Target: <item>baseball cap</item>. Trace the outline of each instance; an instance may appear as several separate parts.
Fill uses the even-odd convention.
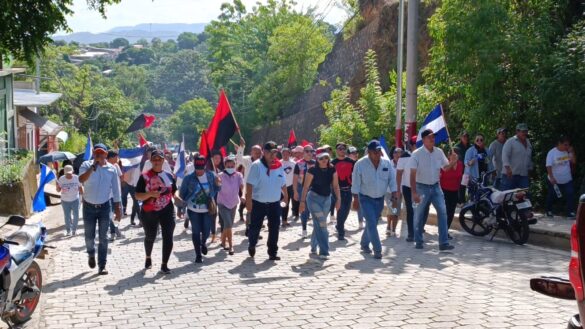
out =
[[[286,152],[284,151],[291,152],[290,148],[286,147],[283,147],[281,150],[281,152]]]
[[[347,148],[347,145],[346,144],[342,142],[338,142],[336,145],[336,149],[340,148],[338,147],[343,147]]]
[[[528,131],[528,127],[526,123],[518,123],[516,127],[516,130],[519,131]]]
[[[228,156],[224,158],[224,163],[230,162],[230,161],[234,162],[236,161],[236,157],[232,154],[228,155]]]
[[[402,153],[403,151],[403,149],[399,147],[398,147],[394,149],[393,153]]]
[[[332,149],[331,146],[330,146],[327,144],[323,145],[322,144],[321,148],[326,150],[331,149]]]
[[[277,151],[278,149],[277,144],[275,142],[271,141],[264,143],[264,150],[272,152],[273,151]]]
[[[304,148],[301,146],[296,146],[292,151],[292,152],[296,152],[299,153],[304,151]]]
[[[367,148],[367,149],[372,151],[375,150],[380,150],[383,148],[378,140],[372,140],[368,143]]]
[[[66,165],[64,168],[64,173],[67,174],[73,173],[74,170],[72,166],[70,165]]]
[[[503,132],[507,132],[507,129],[505,128],[498,128],[497,130],[497,134],[499,134]]]
[[[104,144],[100,143],[96,144],[95,144],[93,148],[94,153],[106,153],[107,155],[107,148]]]
[[[461,136],[465,136],[469,137],[469,133],[465,130],[463,130],[460,135]]]
[[[433,130],[429,129],[425,129],[421,134],[421,136],[423,139],[428,136],[434,134]],[[464,134],[460,135],[463,136],[464,136]],[[468,137],[468,134],[467,135]]]
[[[164,159],[164,154],[162,150],[154,149],[156,150],[152,151],[151,155],[151,159],[153,159],[155,157],[161,157],[159,158]]]
[[[322,147],[322,148],[317,149],[316,154],[317,159],[320,159],[324,157],[330,157],[329,154],[326,149]]]
[[[348,149],[348,151],[350,154],[357,153],[357,148],[353,146],[350,146]]]
[[[194,159],[194,163],[195,169],[199,169],[200,170],[205,168],[206,164],[206,158],[200,155]]]

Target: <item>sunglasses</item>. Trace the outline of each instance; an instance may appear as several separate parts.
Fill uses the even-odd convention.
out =
[[[324,160],[329,160],[329,157],[322,157],[318,159],[319,161]]]
[[[481,139],[476,139],[476,142],[482,142],[485,140]]]
[[[338,148],[337,149],[337,150],[342,151],[346,151],[346,148],[344,147],[340,147]]]

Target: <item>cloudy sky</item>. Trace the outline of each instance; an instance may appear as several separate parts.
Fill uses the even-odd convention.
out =
[[[217,18],[220,12],[220,5],[228,0],[122,0],[120,4],[109,6],[107,10],[107,20],[102,19],[99,13],[88,9],[86,0],[74,0],[74,14],[68,18],[68,22],[73,32],[103,32],[118,26],[131,26],[143,23],[205,23]],[[336,0],[296,0],[298,11],[311,7],[317,7],[317,12],[326,15],[325,20],[330,23],[335,24],[343,21],[346,16],[345,12],[335,4]],[[266,0],[243,0],[246,8],[251,9],[256,2],[266,3]]]

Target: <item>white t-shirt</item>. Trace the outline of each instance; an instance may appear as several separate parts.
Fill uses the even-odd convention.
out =
[[[409,165],[408,165],[411,158],[410,156],[406,157],[403,157],[399,158],[396,169],[399,170],[403,170],[402,174],[402,178],[401,185],[405,186],[410,188],[410,172]]]
[[[571,158],[568,152],[559,150],[555,147],[548,152],[546,160],[546,167],[552,167],[552,173],[554,177],[558,184],[565,184],[571,181],[572,177],[570,163]]]
[[[59,178],[57,182],[61,189],[61,200],[67,202],[71,202],[79,199],[79,191],[80,183],[77,175],[72,175],[72,179],[67,179],[65,174]]]
[[[296,164],[297,163],[289,159],[288,161],[283,160],[281,161],[283,170],[285,171],[286,185],[287,187],[292,185],[293,184],[294,170]]]

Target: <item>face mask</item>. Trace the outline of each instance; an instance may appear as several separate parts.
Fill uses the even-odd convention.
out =
[[[235,173],[235,168],[226,168],[225,170],[227,173],[231,175]]]

